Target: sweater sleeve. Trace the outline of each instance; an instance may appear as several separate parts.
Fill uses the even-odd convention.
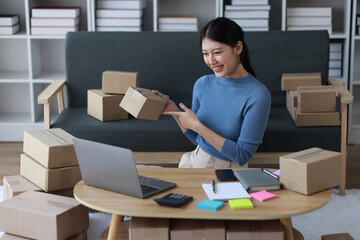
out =
[[[221,151],[223,155],[235,162],[241,166],[247,163],[252,157],[261,143],[267,124],[269,116],[271,103],[271,98],[270,94],[267,89],[261,92],[258,92],[253,98],[249,100],[244,117],[243,123],[240,132],[239,138],[235,141],[228,139],[226,139]]]

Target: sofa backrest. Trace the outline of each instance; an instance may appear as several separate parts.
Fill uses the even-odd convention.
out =
[[[156,89],[168,95],[177,103],[182,102],[191,107],[192,91],[194,83],[200,76],[212,73],[203,61],[199,40],[199,33],[187,32],[69,32],[66,37],[66,53],[65,58],[67,83],[69,99],[69,107],[87,107],[87,89],[101,89],[102,81],[102,73],[106,70],[112,70],[140,72],[140,86],[149,89]],[[324,85],[328,82],[329,37],[327,31],[271,31],[269,32],[246,32],[245,37],[250,53],[250,60],[256,73],[256,77],[268,87],[272,96],[272,107],[285,107],[285,93],[281,91],[281,74],[295,72],[321,72]]]

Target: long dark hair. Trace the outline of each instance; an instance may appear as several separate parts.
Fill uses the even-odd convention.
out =
[[[214,19],[207,23],[202,29],[200,33],[200,46],[204,38],[206,38],[228,45],[233,48],[237,45],[238,41],[241,41],[243,45],[243,49],[240,55],[240,61],[243,65],[246,71],[255,76],[255,73],[250,63],[248,48],[244,40],[244,34],[242,28],[238,24],[231,20],[227,18],[223,17],[218,18]]]

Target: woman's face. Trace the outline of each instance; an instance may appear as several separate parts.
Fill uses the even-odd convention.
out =
[[[230,78],[236,78],[240,75],[238,73],[238,68],[240,64],[239,54],[241,53],[242,49],[242,44],[240,40],[235,48],[233,48],[228,45],[206,38],[204,38],[202,42],[202,46],[203,58],[206,64],[214,71],[215,75],[219,78],[225,77]]]

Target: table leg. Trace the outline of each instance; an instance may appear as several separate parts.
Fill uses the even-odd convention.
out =
[[[294,240],[292,224],[291,218],[285,218],[281,219],[281,221],[284,227],[285,235],[285,239],[288,240]]]
[[[112,214],[111,222],[110,224],[108,236],[107,240],[115,240],[116,238],[117,233],[120,221],[123,220],[123,216],[115,214]]]

